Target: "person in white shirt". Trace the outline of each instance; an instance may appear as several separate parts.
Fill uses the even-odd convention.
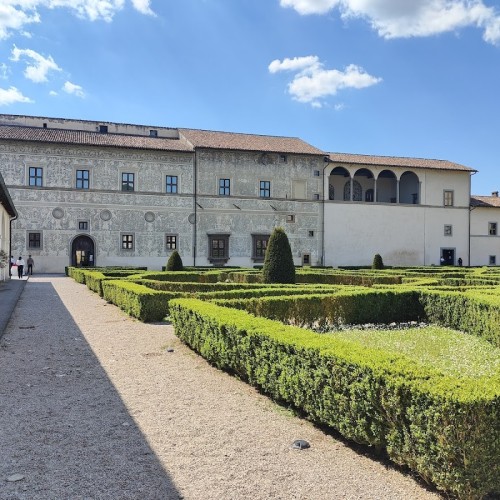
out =
[[[23,271],[25,263],[24,258],[23,260],[22,256],[19,256],[18,260],[16,262],[17,267],[18,271],[18,278],[21,279],[22,279],[23,275]]]

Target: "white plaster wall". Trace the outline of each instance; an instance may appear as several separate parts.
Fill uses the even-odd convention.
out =
[[[374,255],[379,252],[385,264],[393,266],[440,265],[441,248],[456,248],[456,260],[460,256],[466,262],[468,251],[468,240],[467,236],[468,210],[423,207],[418,205],[402,206],[391,204],[375,204],[329,202],[325,204],[325,264],[334,266],[353,265],[371,265]],[[444,224],[453,224],[453,236],[444,236]]]
[[[476,207],[471,212],[471,265],[476,266],[480,266],[489,265],[489,257],[493,255],[496,256],[496,263],[500,266],[500,207]],[[489,235],[489,222],[497,222],[497,236]]]
[[[3,250],[10,257],[9,251],[10,233],[10,215],[2,204],[0,204],[0,250]],[[9,277],[9,265],[7,262],[6,267],[0,269],[0,281],[6,281]]]
[[[470,203],[470,173],[466,171],[438,170],[423,170],[420,175],[422,184],[425,187],[421,201],[422,204],[436,206],[443,206],[443,191],[450,190],[454,192],[454,207],[468,207]]]

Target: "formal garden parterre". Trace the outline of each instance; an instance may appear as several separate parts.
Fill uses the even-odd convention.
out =
[[[297,408],[316,423],[334,428],[348,439],[384,451],[393,462],[407,466],[436,488],[461,498],[479,498],[500,493],[500,271],[496,268],[434,267],[384,270],[297,268],[295,284],[263,284],[260,269],[186,268],[182,271],[151,272],[144,269],[68,268],[68,275],[141,321],[172,321],[178,337],[217,367],[233,373],[279,402]],[[418,328],[360,329],[354,325],[386,325],[400,322],[426,323]]]

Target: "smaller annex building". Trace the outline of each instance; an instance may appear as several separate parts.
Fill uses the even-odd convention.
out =
[[[0,171],[0,281],[6,281],[9,277],[9,264],[11,252],[11,222],[16,219],[18,215],[2,175]]]
[[[470,198],[472,168],[443,160],[374,156],[325,152],[298,138],[16,115],[0,115],[0,169],[19,216],[12,223],[12,253],[33,255],[39,272],[63,272],[65,266],[146,266],[151,269],[160,269],[174,250],[178,250],[186,266],[252,266],[262,264],[269,238],[274,227],[281,226],[288,233],[295,265],[357,266],[370,265],[377,252],[388,266],[457,264],[460,258],[464,265],[491,265],[500,253],[496,231],[500,210],[492,196]]]

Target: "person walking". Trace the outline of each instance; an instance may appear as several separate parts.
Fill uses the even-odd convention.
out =
[[[27,270],[26,275],[32,275],[33,273],[34,260],[30,254],[29,256],[26,263],[27,263]]]
[[[15,259],[12,254],[10,257],[9,266],[9,276],[12,276],[12,267],[16,265],[16,259]]]
[[[17,267],[18,271],[18,278],[21,279],[22,279],[25,262],[21,255],[16,262]]]

